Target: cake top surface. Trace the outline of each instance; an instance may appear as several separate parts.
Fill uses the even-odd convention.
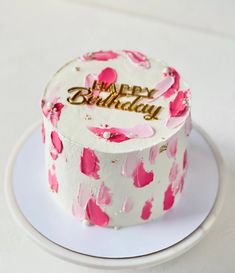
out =
[[[161,143],[177,132],[183,125],[190,113],[190,92],[188,87],[174,68],[160,62],[147,57],[140,52],[127,50],[117,51],[99,51],[85,54],[63,66],[53,77],[47,86],[41,103],[42,111],[44,115],[60,134],[75,144],[80,145],[104,152],[114,153],[129,152],[144,149]]]

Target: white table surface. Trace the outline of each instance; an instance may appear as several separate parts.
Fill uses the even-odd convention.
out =
[[[224,158],[227,171],[225,203],[221,214],[211,232],[198,245],[182,256],[167,263],[143,272],[185,272],[215,273],[235,271],[235,169],[235,87],[234,83],[235,77],[235,1],[229,0],[186,1],[128,0],[88,0],[56,0],[47,1],[23,0],[0,0],[0,7],[0,102],[0,173],[1,177],[0,196],[0,273],[63,272],[101,272],[93,269],[83,268],[61,260],[43,251],[22,233],[9,214],[3,194],[3,176],[7,158],[14,144],[27,127],[40,118],[39,103],[40,96],[48,79],[62,64],[83,52],[95,49],[126,48],[139,50],[165,61],[178,68],[190,84],[193,94],[193,119],[207,131],[219,148]]]

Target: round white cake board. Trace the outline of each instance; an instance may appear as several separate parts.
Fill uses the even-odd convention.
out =
[[[176,206],[156,221],[144,224],[116,230],[108,228],[102,228],[94,226],[89,227],[85,226],[59,207],[52,197],[48,187],[44,162],[44,151],[38,122],[25,133],[15,148],[9,162],[6,174],[6,196],[11,211],[14,217],[32,239],[47,251],[63,259],[82,265],[98,268],[108,269],[139,268],[156,265],[171,259],[185,252],[198,242],[212,226],[221,208],[223,191],[223,165],[221,157],[215,146],[204,132],[198,126],[194,126],[190,139],[189,156],[189,168],[184,190],[180,199]]]

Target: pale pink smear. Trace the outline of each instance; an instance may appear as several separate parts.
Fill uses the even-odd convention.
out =
[[[104,227],[108,225],[109,221],[109,216],[103,211],[102,210],[96,203],[96,201],[94,197],[93,197],[91,198],[90,198],[87,204],[86,211],[86,217],[89,221],[90,223],[95,225]]]
[[[176,180],[178,181],[175,181],[172,185],[173,192],[174,196],[179,192],[182,192],[184,184],[184,179],[185,173],[184,173]]]
[[[133,209],[134,203],[132,199],[133,198],[128,197],[124,200],[122,208],[122,212],[127,213],[128,213]]]
[[[79,187],[79,191],[77,197],[74,199],[72,207],[72,212],[75,217],[80,220],[81,220],[85,219],[86,209],[87,204],[89,200],[91,197],[91,190],[90,186],[85,184],[86,183],[81,183]]]
[[[138,65],[146,69],[149,69],[150,67],[150,63],[146,56],[143,54],[137,51],[125,50],[123,50],[123,51],[129,58],[133,63]]]
[[[94,82],[94,81],[98,79],[96,74],[87,74],[85,77],[85,87],[90,88],[91,88]]]
[[[182,174],[179,180],[179,191],[182,192],[183,190],[185,179],[185,174]]]
[[[188,159],[187,150],[184,151],[183,160],[183,169],[185,170],[188,166]]]
[[[41,131],[42,135],[42,142],[45,143],[45,130],[44,123],[42,123]]]
[[[169,177],[169,179],[171,183],[175,181],[178,174],[178,166],[177,162],[174,161],[172,164],[172,166],[170,170]]]
[[[50,154],[53,160],[56,160],[58,158],[58,154],[57,150],[53,147],[51,147],[50,150]]]
[[[101,61],[107,61],[112,59],[116,59],[119,55],[119,54],[110,50],[106,51],[102,51],[92,52],[84,54],[81,58],[82,61],[90,61],[94,60]]]
[[[168,210],[173,206],[175,198],[173,193],[172,184],[170,184],[165,192],[164,197],[163,209],[166,210]]]
[[[101,138],[106,139],[107,141],[120,143],[121,142],[136,138],[145,138],[150,137],[154,135],[154,131],[152,127],[150,125],[144,124],[140,124],[131,128],[124,128],[110,127],[112,128],[106,127],[104,128],[100,127],[88,127],[89,130],[93,133]],[[107,132],[108,133],[108,137],[106,137]]]
[[[191,113],[190,113],[185,122],[185,132],[186,136],[189,136],[191,132],[192,128],[192,126]]]
[[[98,172],[100,169],[99,164],[99,160],[94,151],[88,148],[83,148],[83,149],[80,162],[80,166],[81,172],[90,177],[93,177],[94,179],[98,179],[100,178]]]
[[[188,113],[186,111],[182,116],[176,117],[171,117],[167,120],[166,125],[167,128],[172,129],[176,128],[177,127],[182,124],[185,120]]]
[[[48,179],[50,187],[52,191],[57,193],[58,191],[59,186],[57,178],[55,172],[55,167],[53,164],[52,169],[49,169],[48,172]]]
[[[144,220],[148,220],[150,217],[152,213],[151,209],[152,210],[153,203],[152,205],[153,199],[150,200],[147,200],[144,205],[142,209],[141,218]]]
[[[54,148],[56,149],[57,153],[61,153],[63,149],[63,144],[59,137],[58,133],[56,131],[52,131],[51,134],[51,141]]]
[[[166,151],[169,158],[173,157],[174,158],[176,157],[177,149],[178,142],[176,137],[171,138],[168,142],[167,149],[167,151]]]
[[[100,185],[97,197],[97,204],[100,205],[109,205],[111,202],[111,195],[112,197],[111,191],[104,183],[103,181]]]
[[[134,171],[139,161],[139,152],[130,152],[132,153],[128,153],[128,155],[126,157],[122,166],[122,175],[128,177],[132,177]]]
[[[167,77],[173,77],[174,81],[172,85],[168,88],[168,90],[164,92],[164,97],[167,98],[168,98],[176,92],[178,91],[179,87],[180,80],[180,76],[178,72],[172,67],[168,67],[167,69],[167,73],[164,73],[164,76]]]
[[[151,147],[149,153],[149,162],[152,164],[154,164],[156,160],[157,156],[159,152],[158,146],[156,144],[155,146]]]
[[[152,102],[156,100],[163,95],[164,95],[167,90],[169,90],[169,88],[173,85],[174,81],[174,77],[168,76],[167,76],[158,83],[157,84],[155,87],[156,91],[154,94],[152,99],[147,99],[147,101]]]
[[[144,164],[142,160],[140,161],[139,161],[132,175],[134,182],[134,186],[138,188],[141,188],[146,186],[152,182],[154,177],[153,171],[151,171],[147,172],[144,168]]]

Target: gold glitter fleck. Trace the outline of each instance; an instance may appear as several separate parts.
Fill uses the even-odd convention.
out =
[[[160,147],[159,153],[160,152],[161,153],[167,149],[167,144],[163,145]]]
[[[75,67],[76,72],[77,71],[80,71],[80,67]]]

